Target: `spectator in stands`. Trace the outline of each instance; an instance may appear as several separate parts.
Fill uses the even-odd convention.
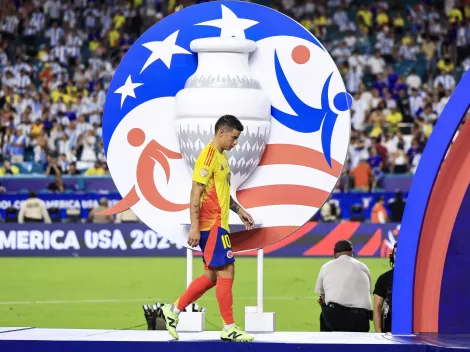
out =
[[[441,73],[435,79],[433,85],[434,85],[434,89],[443,89],[448,91],[452,91],[454,90],[456,86],[456,82],[454,78],[451,73],[443,69],[441,69]]]
[[[105,173],[105,171],[101,162],[97,161],[94,166],[94,167],[88,169],[85,173],[86,176],[103,176]]]
[[[388,150],[382,143],[382,136],[380,135],[377,137],[372,139],[371,143],[373,148],[377,151],[377,153],[381,158],[382,162],[381,166],[381,170],[384,172],[388,172],[388,157],[389,159]]]
[[[89,222],[96,223],[113,223],[115,218],[111,215],[98,215],[96,214],[104,210],[108,209],[108,200],[104,197],[102,197],[99,202],[98,206],[90,210],[88,217]]]
[[[387,211],[385,207],[385,203],[384,198],[383,196],[378,196],[375,204],[372,209],[371,216],[371,222],[374,223],[386,223],[388,220],[388,216]]]
[[[372,171],[373,176],[372,179],[372,190],[375,190],[376,188],[381,186],[381,183],[383,179],[384,174],[382,170],[382,166],[383,162],[381,155],[378,154],[376,149],[372,146],[370,149],[370,156],[368,160],[369,165]]]
[[[368,61],[367,63],[370,68],[371,72],[374,76],[376,78],[380,74],[384,73],[386,63],[379,50],[375,51],[375,56],[371,57]]]
[[[388,130],[393,133],[394,132],[398,132],[400,127],[399,126],[403,119],[403,116],[401,112],[397,110],[396,103],[395,106],[391,107],[391,111],[389,113],[386,117],[386,121],[388,122],[389,126]]]
[[[370,125],[369,132],[369,137],[377,137],[384,134],[385,130],[386,132],[385,125],[385,118],[383,113],[382,108],[378,107],[378,108],[374,109],[370,115],[369,120]]]
[[[30,192],[29,197],[26,201],[22,202],[18,216],[18,221],[21,225],[21,223],[35,222],[40,222],[51,223],[51,219],[48,212],[44,201],[40,199],[36,196],[35,192]]]
[[[11,158],[12,163],[21,163],[23,162],[25,149],[26,140],[23,134],[23,130],[19,128],[17,128],[9,146]]]
[[[128,209],[116,215],[115,223],[126,223],[130,222],[134,223],[139,222],[139,219],[131,209]]]
[[[370,10],[365,4],[361,4],[357,13],[357,21],[359,26],[364,28],[369,29],[372,27],[373,23],[373,14]]]
[[[60,173],[56,173],[55,176],[55,181],[52,183],[48,185],[48,190],[55,193],[60,193],[64,192],[64,186],[62,180],[62,176]]]
[[[409,99],[410,111],[412,117],[416,117],[416,115],[418,111],[422,105],[423,101],[423,97],[419,94],[419,92],[417,88],[412,88],[411,91],[411,95]]]
[[[3,161],[3,165],[0,169],[0,176],[7,175],[15,175],[19,174],[19,169],[17,166],[10,164],[12,163],[8,160]]]
[[[67,174],[72,176],[76,175],[80,175],[82,173],[77,169],[75,161],[74,163],[73,161],[72,164],[71,162],[67,171]]]
[[[351,161],[350,167],[354,169],[360,162],[362,160],[367,160],[369,155],[368,156],[368,151],[365,144],[365,140],[357,134],[357,136],[353,136],[352,141],[350,147],[349,155],[350,163]]]
[[[410,73],[406,79],[406,84],[409,88],[418,90],[421,86],[422,82],[421,81],[421,77],[420,77],[417,75],[415,70],[411,70]]]
[[[354,180],[354,189],[368,192],[371,188],[371,184],[373,181],[373,175],[372,170],[366,159],[362,159],[358,165],[351,171],[351,175]]]
[[[57,164],[60,168],[61,171],[62,169],[62,173],[66,173],[69,168],[69,163],[67,160],[66,154],[60,154],[59,157],[59,161],[58,159]]]
[[[429,103],[424,106],[424,110],[421,112],[420,117],[426,122],[431,124],[432,126],[433,127],[437,121],[438,117],[438,115],[433,111],[433,107],[431,103]]]
[[[398,174],[402,174],[407,172],[408,170],[408,159],[407,155],[404,150],[404,146],[401,144],[399,144],[396,151],[392,154],[391,166],[394,173]]]
[[[406,202],[403,198],[403,194],[400,190],[396,190],[395,193],[395,198],[390,199],[388,203],[388,207],[390,210],[391,215],[390,216],[390,221],[393,222],[401,223],[406,204]]]
[[[405,21],[401,13],[399,12],[393,17],[393,21],[392,24],[394,28],[394,31],[395,35],[400,36],[404,34],[405,22]]]
[[[193,3],[193,1],[104,1],[67,1],[18,0],[5,6],[4,17],[0,19],[3,43],[0,49],[1,90],[0,95],[0,154],[14,163],[25,164],[20,169],[46,170],[48,154],[65,155],[67,160],[58,162],[63,173],[67,172],[66,164],[74,162],[79,169],[89,175],[106,174],[106,169],[93,167],[94,163],[106,161],[102,148],[101,117],[107,90],[117,66],[132,43],[147,29],[165,16]],[[463,72],[470,68],[470,11],[464,5],[438,6],[431,2],[425,6],[420,3],[409,7],[407,2],[382,1],[374,4],[339,0],[316,2],[310,1],[288,0],[267,2],[266,6],[271,6],[301,22],[305,28],[321,38],[322,43],[335,58],[347,88],[355,96],[352,111],[352,128],[363,133],[360,138],[364,147],[350,152],[351,164],[345,171],[345,176],[357,167],[359,160],[369,158],[367,149],[374,143],[372,139],[392,133],[381,144],[386,150],[375,147],[383,160],[382,172],[414,172],[420,156],[405,164],[413,168],[397,169],[388,166],[403,165],[395,136],[397,132],[408,135],[403,150],[407,151],[414,132],[419,130],[422,148],[434,127],[435,115],[440,115]],[[432,104],[432,112],[428,113],[427,104]],[[352,147],[357,144],[357,138],[351,140]],[[27,163],[37,163],[40,167],[32,167]]]
[[[418,149],[417,153],[414,155],[410,166],[410,170],[411,174],[415,174],[416,172],[417,167],[421,158],[423,150],[423,148],[421,145]]]
[[[407,153],[408,163],[409,168],[411,169],[413,165],[413,161],[419,152],[421,148],[418,139],[414,138],[412,141],[411,146],[408,150]]]
[[[63,172],[60,166],[58,165],[57,160],[54,156],[50,155],[48,155],[48,163],[44,166],[46,167],[44,172],[46,176],[47,175],[61,175]]]
[[[403,122],[408,124],[413,123],[413,118],[411,117],[410,104],[410,99],[405,89],[401,89],[398,91],[397,102],[397,106],[403,117]]]
[[[334,192],[348,192],[352,186],[352,179],[349,172],[349,160],[347,160],[343,168],[340,176],[335,186]]]
[[[383,27],[386,25],[388,25],[390,20],[388,14],[386,13],[384,8],[380,8],[376,16],[376,22],[378,26],[379,27]]]
[[[454,64],[452,61],[449,53],[447,53],[438,61],[437,66],[437,68],[441,71],[441,75],[449,74],[455,69]]]
[[[351,108],[352,118],[352,127],[356,130],[363,131],[365,126],[366,121],[366,117],[369,110],[369,103],[366,99],[361,99],[361,93],[357,92],[354,96],[355,102]]]

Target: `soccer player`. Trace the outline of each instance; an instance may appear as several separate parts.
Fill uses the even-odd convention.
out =
[[[215,134],[213,139],[203,150],[196,161],[193,174],[190,201],[191,228],[189,233],[188,244],[193,248],[199,245],[203,253],[203,260],[205,273],[193,281],[186,290],[173,305],[166,305],[162,307],[163,316],[166,322],[166,327],[172,337],[177,340],[179,338],[176,330],[179,313],[202,296],[207,291],[215,286],[217,299],[224,326],[220,336],[223,341],[232,341],[243,342],[252,341],[254,337],[241,330],[234,322],[232,306],[233,302],[232,289],[234,278],[234,258],[229,237],[229,210],[237,212],[247,229],[252,229],[254,223],[252,218],[230,195],[230,169],[225,151],[229,151],[236,146],[240,134],[244,128],[240,121],[233,115],[224,115],[215,123]]]

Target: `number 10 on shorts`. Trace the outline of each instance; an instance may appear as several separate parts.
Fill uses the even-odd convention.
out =
[[[224,234],[222,237],[222,242],[224,249],[231,248],[231,244],[229,236],[229,234]]]

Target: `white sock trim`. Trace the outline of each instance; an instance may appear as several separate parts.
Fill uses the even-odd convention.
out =
[[[171,308],[171,310],[174,314],[178,315],[182,312],[173,304]]]

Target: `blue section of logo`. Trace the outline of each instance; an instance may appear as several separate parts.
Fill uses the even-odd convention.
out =
[[[283,94],[292,109],[296,112],[296,116],[284,112],[272,107],[272,116],[283,125],[298,132],[307,133],[317,132],[323,124],[322,133],[322,146],[325,158],[331,168],[331,139],[335,123],[338,115],[332,111],[329,105],[328,92],[331,79],[333,73],[330,74],[324,84],[321,95],[321,108],[312,108],[299,99],[291,87],[283,71],[278,58],[277,52],[275,52],[275,68],[277,80]],[[337,110],[342,111],[348,110],[352,102],[352,98],[347,92],[336,94],[334,100],[334,104]]]
[[[143,70],[142,69],[152,53],[144,44],[163,41],[171,35],[177,32],[176,42],[174,44],[190,52],[190,42],[197,38],[217,37],[221,36],[221,28],[207,25],[196,25],[203,22],[221,19],[223,6],[227,8],[239,19],[246,19],[259,22],[244,30],[246,38],[255,41],[276,36],[290,36],[305,39],[325,51],[319,42],[301,25],[285,15],[270,8],[246,2],[221,1],[204,3],[186,8],[165,18],[153,26],[142,35],[127,52],[115,73],[108,92],[104,108],[103,121],[103,138],[105,153],[107,154],[110,141],[113,133],[120,122],[129,112],[144,102],[161,97],[173,97],[183,88],[186,81],[195,71],[197,67],[197,54],[173,54],[168,68],[161,58],[156,60]],[[294,108],[298,116],[283,115],[276,112],[274,117],[286,126],[300,132],[308,132],[319,131],[323,118],[330,131],[325,132],[325,138],[330,139],[336,117],[328,107],[328,100],[322,101],[322,109],[306,108],[306,105],[299,100],[288,86],[287,80],[284,75],[285,82],[281,87],[285,93],[289,95],[286,99]],[[121,107],[122,95],[115,92],[122,87],[130,77],[133,84],[141,84],[134,92],[135,96],[126,95]],[[329,141],[324,143],[328,148],[324,149],[328,161],[329,157]],[[335,100],[335,105],[344,106],[344,102],[337,104]],[[278,72],[279,61],[277,61],[276,72]]]

